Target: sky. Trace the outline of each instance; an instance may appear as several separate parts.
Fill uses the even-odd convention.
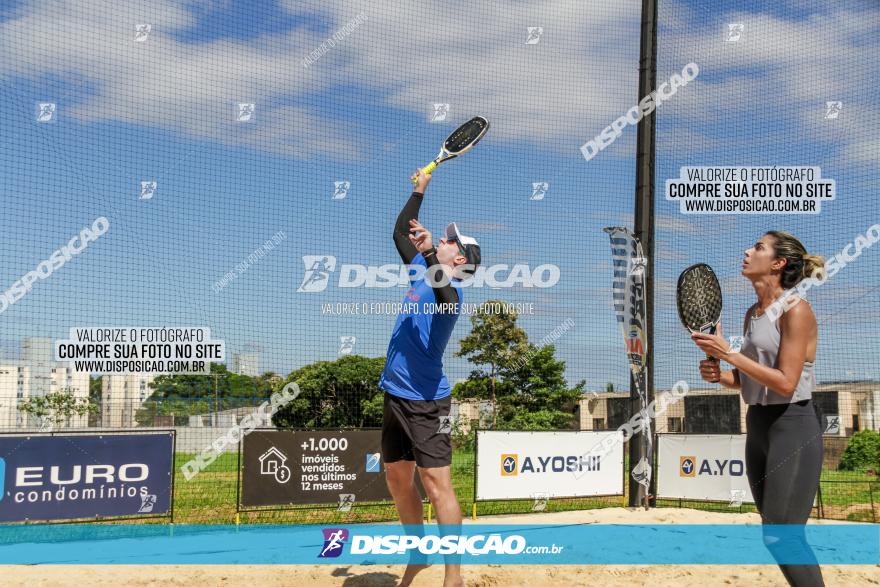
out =
[[[337,359],[342,336],[354,336],[357,355],[384,356],[395,315],[333,316],[322,314],[322,303],[402,302],[406,288],[337,288],[338,270],[324,292],[300,293],[306,255],[332,255],[341,264],[380,265],[399,262],[391,237],[394,219],[411,191],[408,174],[434,157],[443,137],[476,113],[491,120],[490,132],[475,150],[436,171],[419,218],[437,237],[450,220],[481,243],[484,264],[558,265],[561,279],[551,288],[465,289],[466,304],[495,299],[534,304],[534,314],[518,318],[534,343],[571,318],[575,325],[555,342],[571,384],[585,380],[589,389],[627,385],[627,366],[611,303],[610,247],[603,226],[631,226],[635,186],[635,127],[627,127],[613,144],[588,162],[579,147],[638,102],[639,2],[587,3],[544,1],[506,3],[370,1],[56,1],[6,2],[0,10],[0,187],[3,199],[0,292],[5,290],[99,216],[110,220],[109,231],[0,314],[0,351],[14,359],[24,336],[64,337],[72,326],[208,326],[230,353],[258,350],[263,369],[284,373],[315,361]],[[880,10],[872,3],[669,2],[660,5],[658,84],[693,61],[701,73],[657,112],[655,384],[664,388],[681,379],[696,383],[699,354],[679,324],[674,309],[675,278],[688,264],[705,261],[716,268],[725,293],[724,329],[736,331],[755,294],[738,272],[743,251],[771,227],[790,230],[815,252],[831,256],[880,219],[877,190],[880,123],[874,82],[878,77]],[[839,196],[817,215],[686,216],[663,197],[663,185],[686,165],[812,165],[836,181]],[[818,380],[879,379],[880,248],[870,249],[810,296],[820,324]],[[450,381],[466,378],[473,366],[454,354],[471,325],[462,315],[444,360]],[[223,288],[216,283],[280,230],[286,238]],[[37,103],[56,103],[54,122],[36,122]],[[237,121],[238,103],[255,104],[252,120]],[[828,100],[842,101],[839,117],[825,118]],[[141,199],[141,181],[156,181],[154,197]],[[431,120],[437,103],[450,104],[446,120]],[[549,184],[545,197],[533,200],[533,183]],[[730,24],[743,24],[740,40],[728,41]],[[349,182],[345,198],[333,199],[336,182]],[[146,40],[135,42],[135,27],[151,24]],[[527,43],[529,26],[542,28],[538,43]]]

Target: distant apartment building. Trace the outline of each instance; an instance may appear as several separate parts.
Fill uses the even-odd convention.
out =
[[[746,413],[748,408],[738,391],[720,388],[690,389],[687,394],[676,402],[667,401],[665,410],[657,414],[653,432],[664,433],[715,434],[738,434],[746,432]],[[862,429],[880,430],[880,383],[865,381],[819,384],[814,395],[814,402],[821,411],[826,429],[825,436],[847,437]],[[579,410],[580,430],[615,430],[630,418],[631,405],[628,392],[602,392],[580,399]],[[671,397],[669,390],[658,390],[657,395]]]
[[[102,376],[102,394],[101,427],[122,427],[127,428],[136,426],[136,413],[152,393],[149,385],[156,375],[142,374],[115,374]]]
[[[70,390],[76,398],[89,398],[89,373],[75,373],[66,363],[54,361],[53,343],[49,338],[24,338],[21,347],[21,360],[0,359],[0,429],[38,428],[39,422],[20,410],[19,406],[30,398],[43,396],[64,390]],[[54,427],[69,428],[87,427],[88,423],[88,414],[74,416]]]
[[[255,377],[259,376],[260,372],[260,358],[258,353],[236,353],[232,355],[230,371],[237,374]]]

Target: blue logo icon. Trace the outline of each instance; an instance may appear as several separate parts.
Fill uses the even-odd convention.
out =
[[[381,457],[380,453],[366,453],[366,473],[381,473]]]
[[[518,455],[514,454],[502,454],[501,457],[502,476],[513,476],[517,475],[518,465]]]
[[[696,458],[692,456],[681,456],[680,459],[680,476],[685,477],[694,477],[696,473]]]
[[[349,531],[345,529],[326,528],[322,530],[324,537],[323,547],[317,558],[334,558],[338,557],[342,554],[344,545],[349,537]]]
[[[6,466],[5,459],[0,458],[0,500],[1,502],[5,494],[5,470]]]

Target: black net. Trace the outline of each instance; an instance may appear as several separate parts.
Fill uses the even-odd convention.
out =
[[[861,243],[859,257],[845,261],[877,221],[878,134],[877,99],[872,87],[878,67],[869,47],[876,47],[876,5],[860,1],[844,7],[819,2],[779,3],[756,12],[736,1],[687,3],[660,2],[658,85],[693,61],[700,74],[660,108],[657,123],[656,225],[655,380],[661,389],[681,379],[692,387],[682,412],[658,417],[657,427],[661,432],[744,433],[746,406],[735,392],[699,380],[698,365],[703,356],[678,324],[673,293],[677,276],[685,267],[700,262],[712,265],[720,280],[724,302],[721,326],[725,337],[743,334],[745,311],[758,300],[755,291],[741,274],[744,255],[768,230],[785,230],[801,240],[808,252],[845,265],[825,282],[804,292],[817,318],[819,333],[814,367],[818,384],[815,400],[824,413],[825,460],[821,488],[825,516],[875,520],[876,478],[869,472],[877,468],[865,462],[858,467],[841,456],[856,432],[877,429],[880,374],[875,356],[880,350],[880,339],[871,333],[880,311],[880,254]],[[690,167],[765,168],[766,178],[773,178],[773,168],[813,167],[815,176],[836,181],[836,199],[789,195],[787,188],[763,199],[792,202],[786,212],[704,214],[685,210],[682,198],[666,199],[667,181],[681,182]],[[821,200],[821,212],[806,211],[807,204]],[[743,200],[742,196],[721,196],[721,200]],[[775,184],[793,183],[777,177]]]

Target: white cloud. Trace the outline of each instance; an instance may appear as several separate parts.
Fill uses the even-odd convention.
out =
[[[878,70],[874,56],[880,46],[876,26],[880,11],[850,9],[841,3],[821,14],[805,15],[803,6],[791,8],[797,19],[743,12],[720,13],[709,27],[695,27],[684,18],[665,22],[665,34],[676,38],[672,55],[698,62],[701,75],[661,108],[660,117],[669,133],[657,142],[662,154],[664,143],[673,157],[703,155],[704,159],[720,155],[729,164],[748,164],[758,158],[779,160],[779,144],[785,144],[787,151],[814,140],[827,148],[816,153],[821,161],[830,163],[835,151],[846,153],[854,149],[860,161],[867,155],[864,148],[859,146],[875,137],[877,96],[871,89],[869,80],[877,79]],[[825,120],[825,103],[831,100],[841,100],[844,104],[840,119]],[[725,42],[727,23],[743,23],[744,29],[739,42]],[[843,157],[833,159],[841,164]]]
[[[90,89],[89,95],[79,95],[76,88],[62,96],[45,96],[67,110],[61,115],[85,122],[112,120],[163,128],[195,138],[246,146],[297,157],[323,155],[338,158],[353,158],[365,150],[354,132],[354,123],[324,119],[311,109],[279,103],[326,87],[327,77],[303,67],[301,61],[311,45],[308,33],[298,31],[285,35],[268,35],[247,42],[220,40],[190,44],[175,39],[172,34],[196,25],[192,14],[173,2],[161,0],[148,4],[131,0],[118,1],[110,11],[103,2],[55,1],[39,2],[21,18],[0,24],[0,54],[8,57],[0,61],[0,79],[13,75],[37,79],[53,73]],[[252,102],[256,105],[253,123],[245,124],[235,121],[238,102]],[[136,24],[152,24],[152,30],[145,42],[133,42]]]
[[[493,124],[490,140],[525,140],[546,149],[557,149],[580,158],[578,147],[616,117],[634,101],[637,75],[638,1],[616,2],[611,9],[596,3],[574,3],[555,1],[498,4],[457,1],[438,4],[431,2],[372,0],[340,4],[291,1],[286,5],[297,14],[321,9],[338,27],[362,13],[367,16],[364,25],[338,48],[348,57],[333,74],[343,80],[356,80],[379,88],[391,106],[428,116],[433,103],[450,103],[450,118],[459,121],[477,113],[487,116]],[[528,26],[543,26],[544,32],[538,45],[525,45]]]
[[[248,40],[178,41],[172,34],[199,25],[188,7],[223,7],[227,3],[118,0],[111,11],[99,1],[41,0],[15,19],[0,24],[0,79],[13,75],[37,79],[50,74],[81,82],[91,94],[79,96],[69,115],[85,122],[113,120],[164,128],[189,136],[299,157],[365,158],[370,151],[359,139],[358,117],[334,122],[317,109],[329,91],[344,91],[345,86],[374,88],[378,96],[369,109],[385,104],[428,118],[431,103],[448,102],[451,122],[481,113],[493,122],[490,141],[522,141],[581,160],[577,148],[636,102],[640,2],[631,0],[609,3],[579,3],[551,0],[524,3],[436,2],[404,0],[365,0],[334,3],[316,0],[285,0],[282,4],[291,14],[322,18],[323,28],[304,25],[286,33],[262,35]],[[877,13],[837,8],[799,20],[739,12],[717,15],[714,26],[694,26],[685,6],[671,5],[660,14],[682,16],[664,21],[660,43],[676,61],[657,74],[660,81],[692,59],[700,65],[701,75],[663,105],[659,120],[672,120],[674,145],[684,154],[719,148],[721,153],[770,152],[781,138],[757,133],[762,123],[783,120],[785,140],[820,139],[852,161],[876,163],[869,149],[876,145],[876,124],[849,124],[844,132],[822,119],[822,104],[831,98],[844,101],[844,114],[875,117],[876,97],[869,87],[878,74],[871,56],[877,52],[878,36],[872,33]],[[313,64],[304,68],[301,61],[334,33],[361,14],[364,21]],[[250,101],[257,103],[254,123],[249,128],[232,121],[235,103]],[[630,128],[603,156],[631,156],[635,128]],[[744,22],[744,37],[737,43],[724,43],[726,22]],[[135,24],[152,23],[151,37],[144,43],[132,42]],[[538,44],[525,44],[529,26],[542,26],[544,32]]]
[[[197,26],[192,12],[169,0],[144,3],[137,0],[119,0],[110,11],[102,1],[46,0],[38,3],[22,17],[0,24],[0,54],[13,57],[0,61],[0,78],[14,75],[37,79],[50,73],[84,81],[91,94],[77,97],[78,103],[68,115],[85,122],[116,120],[159,127],[196,137],[299,156],[365,157],[368,150],[358,143],[357,120],[350,120],[328,138],[322,132],[328,122],[315,108],[280,108],[279,101],[320,104],[320,96],[338,85],[372,86],[388,105],[427,116],[431,102],[451,103],[451,120],[459,120],[478,112],[493,120],[492,140],[524,140],[545,148],[555,148],[580,158],[577,148],[633,100],[637,61],[638,1],[630,0],[605,9],[594,3],[579,5],[555,0],[517,5],[495,5],[460,1],[443,3],[390,1],[331,3],[309,1],[284,4],[293,14],[324,16],[327,31],[305,26],[283,34],[264,35],[247,41],[221,40],[182,43],[171,34]],[[307,68],[301,62],[336,30],[362,13],[363,23]],[[231,119],[236,102],[256,102],[255,130],[242,131]],[[149,23],[154,27],[146,43],[133,42],[135,24]],[[525,45],[528,26],[544,26],[544,35],[538,45]]]

